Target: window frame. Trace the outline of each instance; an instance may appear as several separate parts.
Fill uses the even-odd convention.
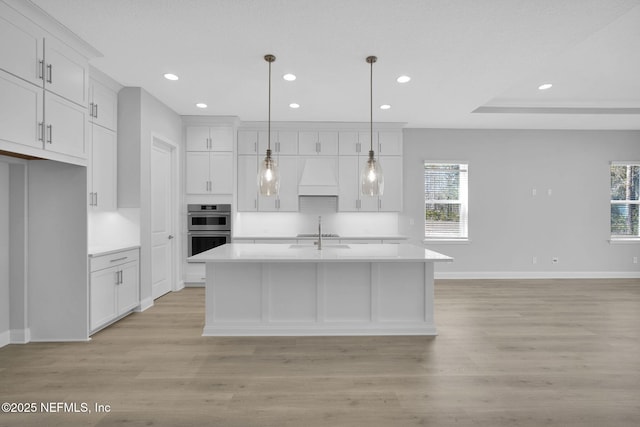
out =
[[[428,243],[436,243],[440,242],[449,244],[454,243],[465,244],[470,242],[469,231],[469,174],[470,162],[462,160],[423,160],[423,189],[426,185],[424,178],[424,172],[427,165],[436,165],[449,166],[456,165],[466,167],[466,188],[459,187],[459,197],[456,201],[450,200],[437,200],[427,199],[426,190],[423,198],[423,208],[422,212],[424,235],[423,242]],[[439,204],[443,205],[452,204],[460,204],[460,226],[461,232],[459,236],[435,235],[427,235],[426,224],[426,204]]]
[[[637,205],[640,210],[640,200],[613,200],[611,192],[611,168],[615,166],[635,166],[640,168],[640,161],[611,161],[609,164],[609,206],[618,205]],[[640,242],[640,226],[639,229],[639,233],[637,236],[627,235],[617,235],[612,233],[611,224],[612,219],[611,214],[611,209],[609,209],[609,229],[610,243],[636,243]]]

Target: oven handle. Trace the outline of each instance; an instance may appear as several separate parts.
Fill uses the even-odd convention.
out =
[[[229,212],[188,212],[188,216],[194,216],[192,215],[203,216],[229,216],[232,214]]]
[[[191,232],[187,232],[188,236],[196,235],[197,236],[229,236],[229,238],[231,234],[230,231],[189,231]]]

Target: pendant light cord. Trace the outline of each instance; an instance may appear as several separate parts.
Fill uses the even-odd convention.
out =
[[[370,64],[370,158],[373,159],[373,63],[377,61],[377,56],[370,56],[366,58],[366,62]]]
[[[270,141],[271,133],[270,135],[271,121],[271,61],[269,61],[269,75],[268,96],[268,150],[270,150]]]

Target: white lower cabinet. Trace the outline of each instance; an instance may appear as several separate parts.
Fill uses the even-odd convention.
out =
[[[90,329],[92,333],[112,323],[130,312],[140,305],[139,288],[139,249],[132,249],[99,256],[90,257]]]

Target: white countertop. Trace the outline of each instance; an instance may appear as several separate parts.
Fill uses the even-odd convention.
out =
[[[341,236],[323,237],[323,241],[326,240],[407,240],[408,236],[396,235],[339,235]],[[317,240],[317,237],[306,236],[290,235],[286,236],[282,235],[272,236],[265,235],[245,236],[233,236],[232,239],[240,241],[243,240]]]
[[[418,246],[407,244],[335,244],[325,243],[322,250],[318,250],[315,246],[290,244],[262,244],[234,243],[221,246],[188,258],[189,261],[210,262],[394,262],[427,261],[435,262],[440,261],[454,261],[451,257]]]
[[[136,243],[121,243],[123,244],[100,245],[88,246],[88,253],[89,257],[92,257],[105,255],[132,249],[140,248],[140,245]]]

